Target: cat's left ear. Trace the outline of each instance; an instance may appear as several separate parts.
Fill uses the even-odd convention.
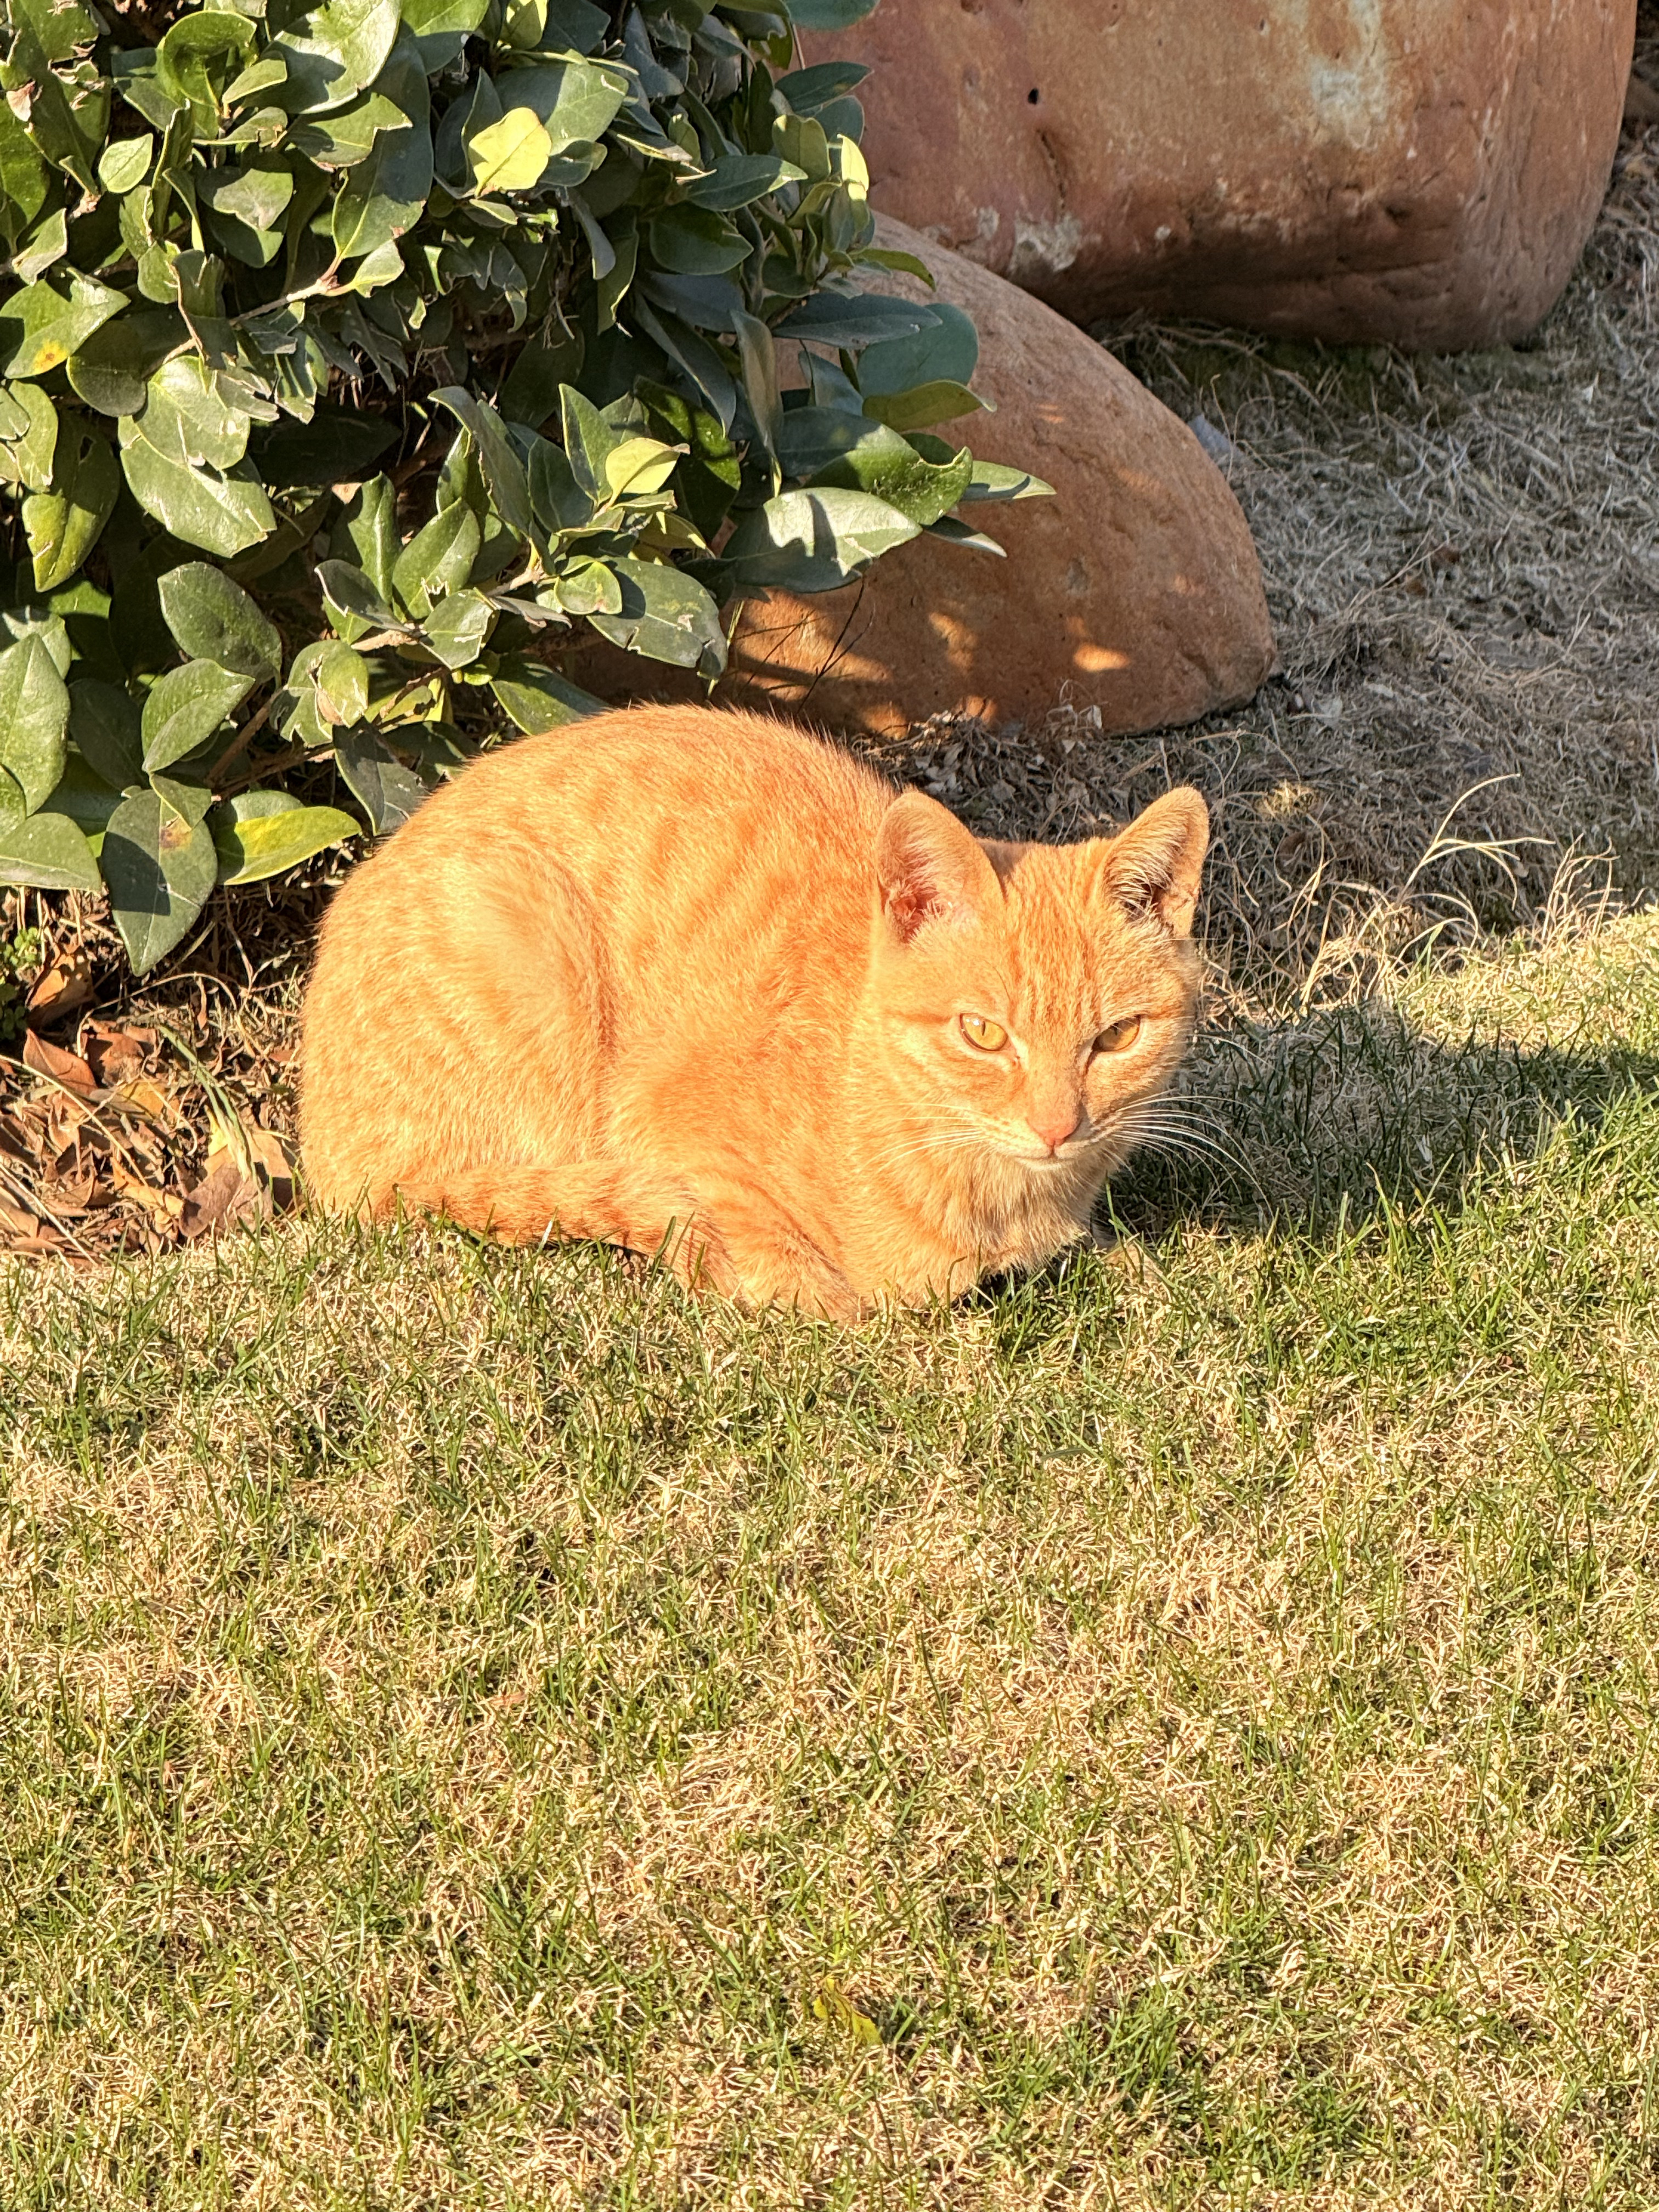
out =
[[[1205,805],[1196,790],[1183,786],[1170,792],[1153,804],[1106,847],[1099,882],[1101,890],[1134,919],[1152,918],[1176,938],[1190,935],[1209,836],[1209,817]]]
[[[877,875],[883,908],[899,941],[908,944],[926,921],[942,921],[960,924],[993,907],[1000,898],[1000,884],[985,849],[973,834],[945,808],[920,790],[909,789],[893,799],[880,824],[877,842]]]

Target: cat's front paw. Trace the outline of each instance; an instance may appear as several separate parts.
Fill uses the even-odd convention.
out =
[[[726,1244],[716,1226],[689,1203],[684,1212],[671,1220],[658,1240],[653,1256],[669,1267],[681,1283],[692,1291],[711,1291],[726,1297],[741,1295],[741,1278]]]
[[[771,1307],[792,1310],[813,1317],[848,1324],[863,1318],[871,1308],[844,1275],[814,1246],[804,1249],[775,1249],[760,1256],[750,1255],[742,1269],[732,1294],[746,1310],[759,1311]]]

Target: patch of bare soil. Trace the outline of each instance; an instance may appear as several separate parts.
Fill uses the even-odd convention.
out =
[[[1526,347],[1447,358],[1300,345],[1221,331],[1134,323],[1098,335],[1198,432],[1245,507],[1267,576],[1283,667],[1248,709],[1182,729],[1115,740],[1063,702],[1040,728],[939,720],[877,752],[884,767],[926,786],[988,834],[1061,839],[1109,830],[1176,781],[1196,783],[1215,814],[1206,919],[1222,1005],[1268,1012],[1350,997],[1412,942],[1458,943],[1540,920],[1565,895],[1640,901],[1659,885],[1659,123],[1627,129],[1605,210],[1569,294]],[[157,981],[132,985],[98,902],[0,893],[0,1251],[57,1252],[73,1261],[184,1240],[282,1206],[290,1194],[295,1014],[312,931],[338,864],[321,860],[297,884],[220,895],[197,939]],[[1637,68],[1659,87],[1659,9],[1644,9]]]

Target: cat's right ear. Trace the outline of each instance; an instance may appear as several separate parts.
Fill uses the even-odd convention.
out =
[[[895,799],[881,822],[877,842],[877,874],[883,910],[900,943],[908,943],[927,921],[941,919],[961,927],[1001,897],[1000,882],[987,854],[978,841],[947,809],[924,793],[912,788]]]
[[[1189,787],[1179,787],[1157,799],[1119,836],[1105,843],[1102,884],[1107,893],[1133,921],[1150,920],[1178,939],[1190,935],[1209,837],[1209,814],[1200,794]]]

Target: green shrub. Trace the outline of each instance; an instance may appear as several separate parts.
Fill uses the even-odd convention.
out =
[[[11,258],[0,292],[0,476],[8,531],[0,592],[0,881],[107,891],[134,968],[145,970],[180,941],[216,885],[273,876],[353,835],[395,827],[430,785],[496,734],[554,727],[595,705],[558,668],[560,652],[586,632],[712,679],[723,667],[735,601],[770,586],[831,589],[920,530],[987,547],[957,507],[1048,489],[949,447],[931,428],[972,411],[976,338],[963,314],[860,291],[861,268],[917,265],[873,246],[852,65],[794,66],[794,29],[852,19],[865,0],[775,0],[767,8],[650,0],[269,0],[99,15],[85,0],[12,0],[0,71],[0,223]],[[779,355],[798,346],[808,386],[780,395]]]

